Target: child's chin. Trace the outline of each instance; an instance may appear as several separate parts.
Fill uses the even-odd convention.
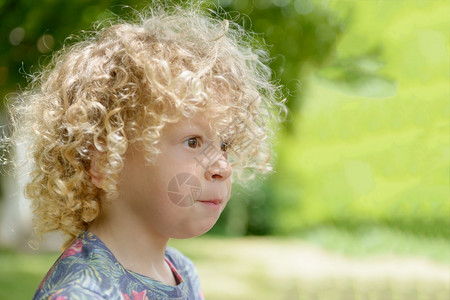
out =
[[[209,222],[205,221],[201,222],[198,223],[185,228],[179,232],[174,236],[172,236],[172,238],[177,239],[186,239],[196,237],[204,234],[208,232],[213,227],[217,220],[209,220]]]

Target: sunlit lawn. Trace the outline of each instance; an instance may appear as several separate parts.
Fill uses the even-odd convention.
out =
[[[206,299],[279,299],[344,300],[359,299],[378,300],[450,299],[449,246],[447,241],[427,240],[391,233],[381,230],[374,230],[371,234],[369,243],[363,239],[331,229],[323,229],[304,237],[309,241],[291,238],[271,237],[228,238],[209,236],[186,240],[177,240],[170,243],[194,261],[199,271]],[[57,253],[19,253],[3,250],[0,254],[0,299],[30,299],[39,282],[58,255]]]
[[[21,299],[31,299],[31,298],[41,279],[57,257],[57,254],[53,253],[38,254],[26,253],[19,253],[3,250],[0,253],[0,300]]]

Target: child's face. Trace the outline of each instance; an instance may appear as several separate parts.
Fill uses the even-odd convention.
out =
[[[152,165],[148,165],[144,157],[144,150],[131,146],[127,153],[121,178],[118,186],[119,190],[124,222],[132,222],[141,229],[150,230],[157,234],[171,238],[187,238],[205,233],[214,225],[230,198],[231,186],[231,167],[227,160],[221,140],[214,138],[208,124],[208,119],[202,114],[198,114],[194,117],[189,119],[185,118],[178,122],[167,126],[158,145],[161,151]]]

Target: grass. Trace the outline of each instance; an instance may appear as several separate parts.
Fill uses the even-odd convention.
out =
[[[42,278],[58,256],[58,253],[41,253],[37,254],[29,253],[19,253],[4,249],[0,251],[0,300],[21,299],[31,299]]]
[[[304,240],[320,246],[330,251],[353,257],[365,257],[382,254],[383,255],[395,254],[404,257],[423,257],[442,264],[450,265],[450,243],[448,238],[444,238],[439,235],[432,237],[424,235],[419,235],[383,226],[372,226],[348,227],[344,229],[329,225],[330,226],[319,226],[305,231],[299,236]]]
[[[323,228],[316,240],[309,235],[310,242],[293,238],[272,237],[268,238],[258,237],[220,239],[215,237],[206,237],[182,241],[173,241],[172,243],[195,261],[201,277],[207,299],[252,299],[335,300],[402,300],[437,299],[448,300],[450,295],[449,270],[442,266],[440,278],[434,277],[433,272],[440,268],[433,269],[431,261],[425,258],[419,247],[412,247],[410,252],[397,253],[393,247],[371,249],[370,253],[364,254],[362,250],[345,251],[352,256],[344,255],[341,249],[330,246],[333,240],[338,240],[342,232]],[[397,244],[384,232],[379,232],[378,239]],[[354,247],[359,244],[355,238],[342,241],[341,246],[346,242],[351,241]],[[430,248],[437,246],[436,250],[449,250],[431,242]],[[408,274],[412,270],[425,273],[418,276]],[[395,267],[405,268],[405,272],[390,271]],[[318,247],[319,242],[333,251],[325,251],[322,247]],[[414,244],[405,240],[398,241],[408,243],[404,248]],[[447,265],[443,259],[437,265]]]
[[[172,240],[171,245],[177,248],[194,261],[199,271],[206,299],[238,299],[347,300],[405,300],[436,299],[449,300],[450,290],[449,276],[441,276],[443,272],[448,271],[448,256],[436,256],[433,263],[430,259],[434,252],[448,252],[448,243],[440,241],[425,241],[408,236],[403,238],[383,230],[375,230],[366,238],[372,240],[372,246],[361,247],[361,238],[335,229],[323,228],[303,237],[309,242],[297,238],[265,237],[228,238],[213,236],[207,236],[186,240]],[[0,300],[15,299],[30,299],[43,276],[57,257],[59,253],[19,253],[4,249],[0,251]],[[411,267],[416,274],[410,274],[408,270],[402,273],[395,269],[375,269],[387,265],[386,260],[405,268]],[[402,243],[404,248],[388,247],[389,243],[393,245]],[[378,275],[372,271],[378,270]],[[441,275],[436,277],[437,271]]]

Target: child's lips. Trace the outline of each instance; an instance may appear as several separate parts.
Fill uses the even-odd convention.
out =
[[[200,202],[202,204],[213,207],[220,207],[222,203],[222,199],[212,199],[210,200],[198,200],[198,202]]]

